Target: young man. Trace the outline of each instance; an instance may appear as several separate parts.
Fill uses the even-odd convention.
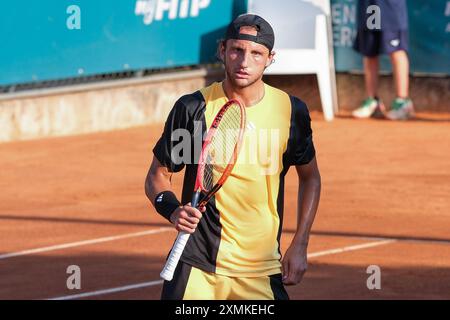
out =
[[[300,283],[307,266],[307,249],[310,231],[318,206],[321,184],[320,176],[316,160],[308,109],[302,101],[266,84],[262,80],[264,69],[270,65],[273,59],[274,33],[269,23],[259,16],[247,14],[238,17],[228,27],[225,40],[220,43],[219,53],[225,67],[226,76],[222,83],[215,83],[194,93],[182,97],[177,101],[168,118],[162,136],[154,148],[154,158],[145,182],[146,193],[158,212],[172,223],[178,230],[192,233],[171,282],[164,281],[161,299],[288,299],[284,285],[294,285]],[[230,99],[239,99],[246,107],[247,126],[239,157],[231,175],[211,201],[200,211],[191,207],[189,202],[193,193],[197,167],[194,162],[199,157],[199,151],[191,157],[193,162],[177,164],[172,157],[173,148],[178,143],[171,140],[171,133],[179,128],[187,129],[194,140],[198,135],[203,136],[221,106]],[[298,221],[295,235],[281,262],[280,241],[283,213],[284,178],[288,168],[293,165],[296,169],[300,180],[298,198]],[[173,193],[170,181],[172,173],[179,171],[186,167],[181,203]],[[259,154],[269,146],[266,156],[255,161],[241,160],[254,150]],[[270,140],[261,139],[256,142],[249,137],[265,136],[268,130],[272,133]]]
[[[387,118],[393,120],[405,120],[413,116],[414,112],[413,104],[409,96],[409,61],[407,53],[408,49],[408,25],[406,0],[358,0],[358,14],[357,18],[358,30],[356,39],[354,45],[354,49],[363,55],[365,81],[367,97],[359,108],[353,111],[353,116],[357,118],[366,118],[383,114],[385,109],[382,101],[378,96],[379,54],[389,54],[392,63],[396,92],[396,97],[392,103],[391,109],[386,115]],[[381,19],[379,27],[371,17],[377,18],[377,11]]]

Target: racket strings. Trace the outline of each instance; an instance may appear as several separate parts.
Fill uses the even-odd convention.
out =
[[[228,165],[234,163],[237,150],[236,149],[240,135],[242,118],[243,116],[240,107],[234,104],[229,107],[229,108],[223,115],[221,120],[218,125],[215,133],[212,137],[206,151],[203,179],[203,188],[209,191],[215,186],[225,172]]]

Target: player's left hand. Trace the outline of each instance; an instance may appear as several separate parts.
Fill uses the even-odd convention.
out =
[[[282,261],[282,267],[283,283],[286,285],[296,285],[300,283],[307,269],[307,252],[306,247],[299,246],[294,244],[292,244],[288,249],[285,254]]]

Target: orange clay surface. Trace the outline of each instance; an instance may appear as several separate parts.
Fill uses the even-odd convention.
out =
[[[0,144],[0,299],[44,299],[87,293],[86,299],[159,299],[161,288],[159,273],[176,234],[165,220],[156,214],[144,194],[144,181],[152,156],[152,148],[163,127],[158,125],[105,133]],[[309,268],[301,284],[287,289],[292,299],[450,299],[450,121],[434,117],[406,122],[371,120],[357,121],[343,116],[330,123],[325,123],[319,113],[312,116],[317,157],[322,176],[322,196],[309,247]],[[298,182],[295,170],[291,170],[287,178],[285,215],[282,251],[286,250],[296,228],[296,201]],[[78,265],[81,269],[81,290],[69,290],[66,286],[68,265]],[[366,283],[369,274],[365,271],[372,264],[381,268],[381,290],[368,290]],[[182,173],[173,178],[178,195],[181,189]]]

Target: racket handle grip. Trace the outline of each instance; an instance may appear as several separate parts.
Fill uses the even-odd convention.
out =
[[[160,275],[161,278],[167,281],[171,281],[173,277],[174,273],[187,242],[191,234],[182,231],[179,232],[176,240],[168,258],[164,267]]]
[[[166,281],[171,281],[173,277],[176,268],[186,245],[187,241],[189,240],[190,234],[182,231],[180,231],[177,237],[169,256],[163,269],[159,276]],[[191,207],[197,207],[200,198],[201,192],[196,190],[193,195],[191,203]]]

